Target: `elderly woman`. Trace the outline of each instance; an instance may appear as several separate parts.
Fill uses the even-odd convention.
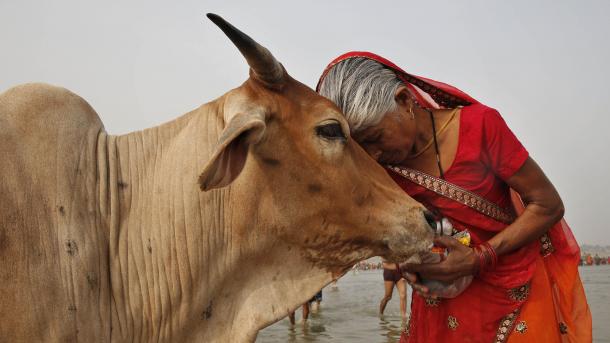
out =
[[[343,55],[331,62],[322,75],[317,88],[320,94],[330,99],[344,112],[351,129],[351,136],[376,160],[387,168],[388,172],[402,189],[435,213],[456,232],[467,230],[472,238],[469,247],[448,236],[438,236],[434,244],[448,249],[448,254],[438,263],[401,266],[417,291],[413,295],[410,320],[400,342],[591,342],[591,318],[577,270],[579,250],[569,229],[563,220],[563,204],[555,188],[508,127],[497,111],[480,103],[455,87],[407,73],[386,59],[368,52],[352,52]],[[474,276],[470,285],[454,298],[438,298],[426,287],[414,279],[413,275],[450,284],[467,276]]]

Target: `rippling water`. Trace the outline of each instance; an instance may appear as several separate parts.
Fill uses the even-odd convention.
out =
[[[610,343],[610,265],[605,265],[601,266],[586,266],[580,267],[580,273],[585,289],[587,295],[587,299],[592,313],[593,323],[593,332],[594,342],[599,342]]]
[[[265,329],[260,332],[256,341],[260,343],[293,342],[366,342],[376,343],[397,342],[400,336],[401,322],[397,292],[395,291],[392,300],[388,303],[385,316],[381,318],[377,315],[379,301],[383,295],[383,285],[381,271],[366,271],[356,274],[350,272],[338,281],[338,290],[332,290],[329,286],[323,290],[323,299],[319,312],[310,314],[308,322],[301,321],[301,309],[297,310],[296,326],[290,325],[288,319],[284,319]],[[585,266],[580,269],[581,276],[586,290],[593,317],[593,324],[594,342],[610,343],[610,266],[602,266],[590,267]]]

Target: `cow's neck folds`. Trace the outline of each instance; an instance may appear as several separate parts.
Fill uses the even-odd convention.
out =
[[[172,122],[153,128],[123,136],[101,136],[98,146],[101,170],[108,170],[100,173],[100,196],[103,200],[101,211],[106,214],[109,230],[109,257],[113,336],[115,340],[140,341],[154,340],[169,341],[187,341],[200,339],[221,338],[231,341],[253,341],[259,329],[281,318],[305,301],[323,285],[331,281],[331,273],[314,268],[295,247],[278,246],[278,242],[262,241],[273,234],[259,234],[267,224],[259,222],[258,184],[246,170],[230,187],[212,192],[201,192],[196,181],[222,129],[223,117],[215,104],[209,104]]]
[[[188,331],[194,316],[204,318],[208,292],[218,286],[214,281],[219,279],[219,272],[226,269],[222,248],[228,244],[226,218],[224,212],[208,211],[212,208],[221,208],[230,197],[227,191],[201,194],[197,182],[197,178],[210,154],[221,128],[214,104],[208,104],[167,124],[122,136],[108,136],[107,141],[108,152],[109,244],[109,255],[113,337],[133,341],[159,339],[163,341],[182,340],[175,334]],[[200,206],[203,202],[210,206]]]

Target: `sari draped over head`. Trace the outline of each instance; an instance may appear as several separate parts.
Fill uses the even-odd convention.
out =
[[[424,298],[413,292],[410,320],[401,337],[402,342],[591,342],[591,317],[578,271],[580,250],[567,223],[562,219],[538,240],[500,257],[496,269],[477,276],[463,293],[453,299],[436,299]],[[505,229],[525,208],[519,196],[507,186],[506,180],[519,170],[529,155],[497,111],[482,104],[462,91],[450,85],[408,73],[386,59],[372,53],[355,51],[344,54],[332,61],[324,71],[316,88],[318,92],[324,78],[333,66],[345,60],[358,57],[371,59],[394,71],[422,107],[430,109],[461,107],[458,149],[453,164],[445,171],[443,180],[415,171],[403,175],[388,167],[388,173],[402,189],[415,199],[449,219],[456,230],[469,230],[473,244],[479,244],[490,239],[498,232]],[[489,208],[498,208],[505,216],[493,216]]]

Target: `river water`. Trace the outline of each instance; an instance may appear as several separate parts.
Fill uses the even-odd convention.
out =
[[[387,306],[385,316],[381,318],[377,314],[379,301],[383,295],[383,286],[381,270],[362,271],[356,274],[350,272],[340,279],[336,291],[327,286],[323,292],[323,300],[317,313],[310,314],[309,320],[304,323],[301,319],[301,309],[297,310],[296,319],[296,325],[292,326],[286,318],[260,331],[256,343],[303,342],[355,342],[378,343],[397,342],[400,336],[401,322],[397,290]],[[610,343],[610,265],[603,266],[584,266],[580,268],[581,277],[584,284],[593,318],[593,326],[594,342]]]

